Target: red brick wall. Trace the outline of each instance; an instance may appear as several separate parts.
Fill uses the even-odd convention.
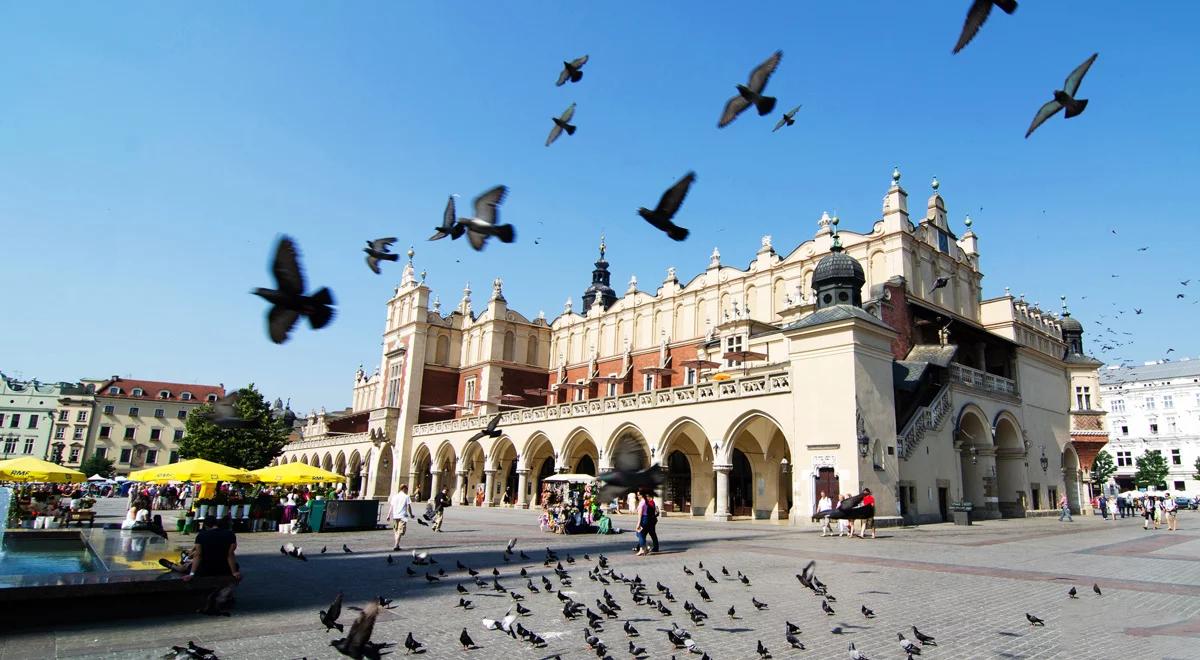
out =
[[[426,368],[423,373],[423,384],[420,399],[420,406],[437,406],[455,403],[458,396],[459,375],[452,371],[433,370]],[[418,412],[418,423],[450,419],[454,417],[453,412],[441,413],[427,412],[423,410]]]
[[[509,367],[502,367],[501,372],[501,394],[511,394],[524,397],[524,401],[510,404],[527,407],[534,407],[546,405],[546,397],[537,397],[526,394],[524,389],[541,388],[548,388],[551,377],[545,370],[531,370]]]
[[[913,319],[904,287],[897,284],[884,284],[885,288],[891,293],[890,300],[882,301],[882,320],[898,332],[898,336],[892,341],[892,351],[895,359],[903,359],[907,356],[914,344],[912,328]]]

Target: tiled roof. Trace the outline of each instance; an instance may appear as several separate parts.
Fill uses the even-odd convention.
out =
[[[136,379],[119,378],[107,379],[97,390],[97,397],[117,398],[130,400],[161,401],[183,401],[180,397],[183,392],[190,392],[195,402],[204,403],[210,394],[215,394],[218,398],[226,396],[224,387],[219,385],[188,384]],[[113,386],[121,388],[121,394],[109,394],[109,388]],[[169,391],[171,396],[164,399],[159,397],[159,392],[164,390]],[[138,387],[142,390],[142,397],[136,397],[131,393]]]
[[[1196,359],[1176,361],[1148,365],[1121,367],[1113,369],[1101,369],[1099,373],[1101,383],[1107,385],[1128,382],[1151,380],[1161,380],[1184,377],[1200,377],[1200,360]]]
[[[892,330],[890,326],[862,309],[851,305],[839,304],[817,310],[803,318],[787,326],[783,330],[789,330],[806,328],[830,322],[857,318],[887,329]]]

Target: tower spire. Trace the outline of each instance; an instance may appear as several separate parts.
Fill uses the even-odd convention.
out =
[[[592,273],[592,281],[590,285],[585,291],[582,297],[582,308],[585,315],[598,300],[605,311],[614,304],[617,298],[615,292],[610,285],[611,274],[608,269],[608,263],[605,258],[607,248],[604,233],[600,237],[599,252],[599,259],[594,263],[595,267]]]

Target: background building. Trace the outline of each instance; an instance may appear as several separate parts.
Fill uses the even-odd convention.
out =
[[[113,377],[95,386],[94,410],[82,456],[101,455],[113,460],[118,475],[149,466],[172,463],[178,461],[178,442],[184,437],[186,417],[199,406],[225,396],[224,385],[186,384]],[[77,417],[83,403],[72,400],[71,409]],[[77,430],[78,426],[72,426],[72,439]]]
[[[0,455],[0,459],[12,458],[29,455],[44,459],[53,459],[55,451],[65,451],[66,441],[56,435],[52,438],[53,421],[56,417],[56,410],[60,396],[81,395],[86,393],[85,385],[61,382],[57,383],[41,383],[36,380],[22,381],[0,374]]]
[[[705,269],[683,282],[672,266],[650,292],[632,278],[622,296],[611,289],[604,244],[578,311],[569,299],[553,321],[509,310],[498,278],[478,311],[468,284],[455,308],[446,314],[410,260],[388,305],[380,369],[355,374],[352,411],[344,416],[312,416],[280,460],[357,470],[365,497],[384,497],[404,482],[424,496],[445,486],[460,503],[474,502],[477,491],[490,506],[508,489],[520,507],[536,503],[542,479],[556,472],[596,473],[608,467],[619,446],[666,470],[664,509],[722,520],[732,517],[810,519],[820,490],[835,495],[873,488],[881,515],[913,521],[946,521],[952,502],[971,501],[977,517],[1019,516],[1052,509],[1062,493],[1076,510],[1087,507],[1086,477],[1092,458],[1106,440],[1102,414],[1090,404],[1073,407],[1073,392],[1098,388],[1097,362],[1084,355],[1081,324],[1009,294],[982,300],[979,242],[968,217],[962,237],[952,231],[936,179],[924,214],[914,222],[896,170],[877,219],[865,233],[837,232],[838,219],[821,215],[814,238],[779,254],[767,235],[746,268],[726,266],[715,248]],[[475,437],[495,414],[500,414],[500,438]]]
[[[1123,491],[1133,489],[1137,458],[1149,450],[1160,450],[1171,470],[1165,482],[1168,490],[1193,496],[1200,492],[1200,482],[1192,478],[1196,471],[1195,462],[1200,453],[1200,360],[1185,358],[1179,361],[1148,363],[1142,366],[1105,368],[1099,375],[1104,394],[1103,404],[1110,421],[1110,446],[1105,449],[1113,455],[1118,468],[1111,485]]]

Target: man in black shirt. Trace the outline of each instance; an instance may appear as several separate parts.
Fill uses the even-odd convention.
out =
[[[189,582],[192,577],[229,576],[240,582],[241,576],[235,553],[237,547],[236,536],[228,527],[227,520],[221,520],[215,526],[210,524],[196,535],[194,548],[192,553],[191,572],[182,579]]]
[[[438,532],[442,531],[442,526],[444,514],[444,508],[451,505],[448,489],[444,488],[436,495],[434,503],[435,507],[435,512],[432,530]]]

